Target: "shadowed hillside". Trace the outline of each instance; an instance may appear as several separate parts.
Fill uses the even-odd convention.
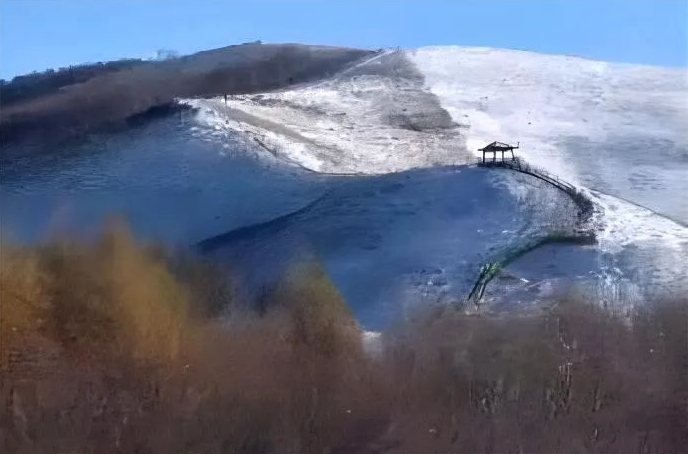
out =
[[[123,59],[115,61],[92,63],[62,67],[56,70],[50,69],[40,72],[35,71],[29,74],[20,75],[13,78],[9,81],[0,78],[0,97],[3,107],[37,98],[46,95],[58,92],[65,87],[72,85],[86,82],[91,79],[102,75],[127,69],[149,63],[141,59]]]
[[[127,119],[172,111],[174,98],[246,93],[277,89],[298,83],[320,79],[373,52],[363,50],[291,44],[263,44],[256,42],[200,52],[192,55],[161,61],[128,61],[119,65],[113,62],[102,65],[86,65],[70,71],[60,71],[27,81],[27,77],[3,85],[0,95],[0,134],[3,144],[22,139],[47,143],[87,133],[125,125]]]

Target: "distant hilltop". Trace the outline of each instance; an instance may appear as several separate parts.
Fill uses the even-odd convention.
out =
[[[144,116],[148,113],[168,111],[178,97],[186,98],[248,93],[278,89],[293,84],[316,80],[338,71],[350,64],[373,53],[368,50],[294,44],[263,44],[259,41],[199,52],[191,55],[178,57],[166,54],[166,58],[153,60],[133,59],[78,65],[19,76],[0,84],[0,138],[3,144],[25,140],[47,144],[85,134],[125,125],[129,119]]]

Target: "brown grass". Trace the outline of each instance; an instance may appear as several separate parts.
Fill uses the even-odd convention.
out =
[[[686,301],[653,303],[624,316],[579,301],[559,302],[543,312],[526,316],[471,316],[448,309],[441,314],[423,314],[383,334],[381,355],[366,357],[357,326],[344,301],[321,267],[312,264],[293,267],[268,299],[267,309],[262,315],[222,309],[233,305],[230,288],[217,269],[135,242],[126,228],[113,224],[92,244],[63,241],[36,247],[19,247],[3,243],[0,252],[0,394],[0,450],[10,453],[88,452],[221,453],[429,453],[520,452],[679,453],[688,447],[688,311]]]

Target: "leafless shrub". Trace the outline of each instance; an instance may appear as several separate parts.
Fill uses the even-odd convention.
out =
[[[577,301],[565,301],[541,315],[494,317],[447,313],[438,319],[424,319],[388,340],[385,353],[387,374],[396,393],[393,420],[399,421],[397,438],[405,452],[681,452],[688,438],[688,421],[685,410],[686,380],[687,322],[685,303],[664,303],[641,308],[629,321],[596,306]]]

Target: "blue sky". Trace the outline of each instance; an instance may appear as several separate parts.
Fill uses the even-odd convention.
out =
[[[323,0],[224,1],[214,0],[0,0],[0,76],[6,78],[33,70],[126,57],[146,57],[163,48],[185,53],[259,39],[265,42],[298,42],[372,48],[392,46],[410,47],[451,44],[510,48],[578,55],[603,60],[686,67],[688,58],[688,0],[467,0],[463,1],[401,0],[394,1],[374,0],[327,1]]]

